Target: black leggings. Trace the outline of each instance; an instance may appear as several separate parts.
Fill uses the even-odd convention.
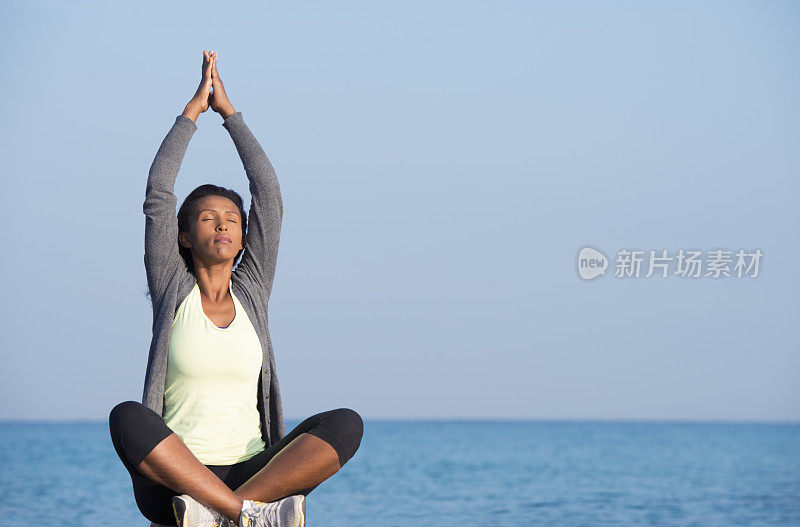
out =
[[[154,447],[173,432],[158,413],[135,401],[126,401],[115,406],[110,413],[109,424],[112,441],[116,451],[132,478],[134,495],[138,508],[147,519],[155,523],[165,525],[176,525],[170,499],[179,493],[150,480],[136,469]],[[358,413],[348,408],[339,408],[313,415],[302,422],[275,444],[245,461],[231,465],[205,465],[232,490],[236,490],[262,468],[282,449],[303,432],[319,437],[335,448],[341,467],[353,456],[359,447],[363,432],[363,421]],[[316,485],[296,493],[306,495],[314,489]]]

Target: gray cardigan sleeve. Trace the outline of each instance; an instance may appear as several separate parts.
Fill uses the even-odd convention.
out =
[[[186,116],[179,115],[163,141],[150,168],[143,207],[145,217],[145,250],[144,259],[150,296],[154,305],[159,305],[170,281],[180,269],[187,273],[186,265],[178,251],[178,225],[176,211],[177,198],[174,193],[174,184],[190,140],[197,128],[196,124]]]
[[[222,124],[228,131],[234,143],[248,177],[251,202],[245,239],[245,249],[236,271],[246,275],[264,294],[267,300],[271,293],[275,273],[283,210],[283,204],[279,183],[272,165],[259,143],[243,120],[241,112],[236,112],[226,118]]]

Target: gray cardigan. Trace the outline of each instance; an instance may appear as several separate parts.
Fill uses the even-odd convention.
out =
[[[222,126],[228,130],[244,166],[249,182],[251,201],[243,254],[232,274],[232,289],[252,322],[261,343],[263,355],[257,405],[261,418],[262,439],[268,447],[285,436],[284,419],[272,345],[268,328],[268,304],[275,272],[283,209],[281,193],[274,169],[260,145],[245,123],[239,111],[223,120]],[[188,269],[178,250],[178,227],[174,183],[189,142],[198,126],[188,117],[179,115],[164,139],[150,168],[143,208],[145,216],[145,245],[144,258],[149,292],[153,309],[153,335],[150,347],[144,386],[142,404],[163,416],[163,408],[168,352],[173,320],[179,306],[196,284],[196,278]]]

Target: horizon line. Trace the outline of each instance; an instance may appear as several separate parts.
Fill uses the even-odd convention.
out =
[[[362,415],[362,419],[377,422],[462,422],[487,423],[491,422],[514,423],[591,424],[764,424],[787,425],[800,425],[800,419],[792,419],[716,418],[572,418],[501,417],[371,417]],[[1,418],[0,424],[53,424],[106,423],[107,419],[66,418],[62,419],[45,418],[41,419],[21,419],[17,418],[9,419]],[[309,416],[303,417],[284,417],[284,421],[302,421]]]

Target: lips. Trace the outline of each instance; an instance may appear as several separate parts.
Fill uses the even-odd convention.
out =
[[[232,240],[227,236],[221,235],[217,235],[214,240],[215,242],[232,243]]]

